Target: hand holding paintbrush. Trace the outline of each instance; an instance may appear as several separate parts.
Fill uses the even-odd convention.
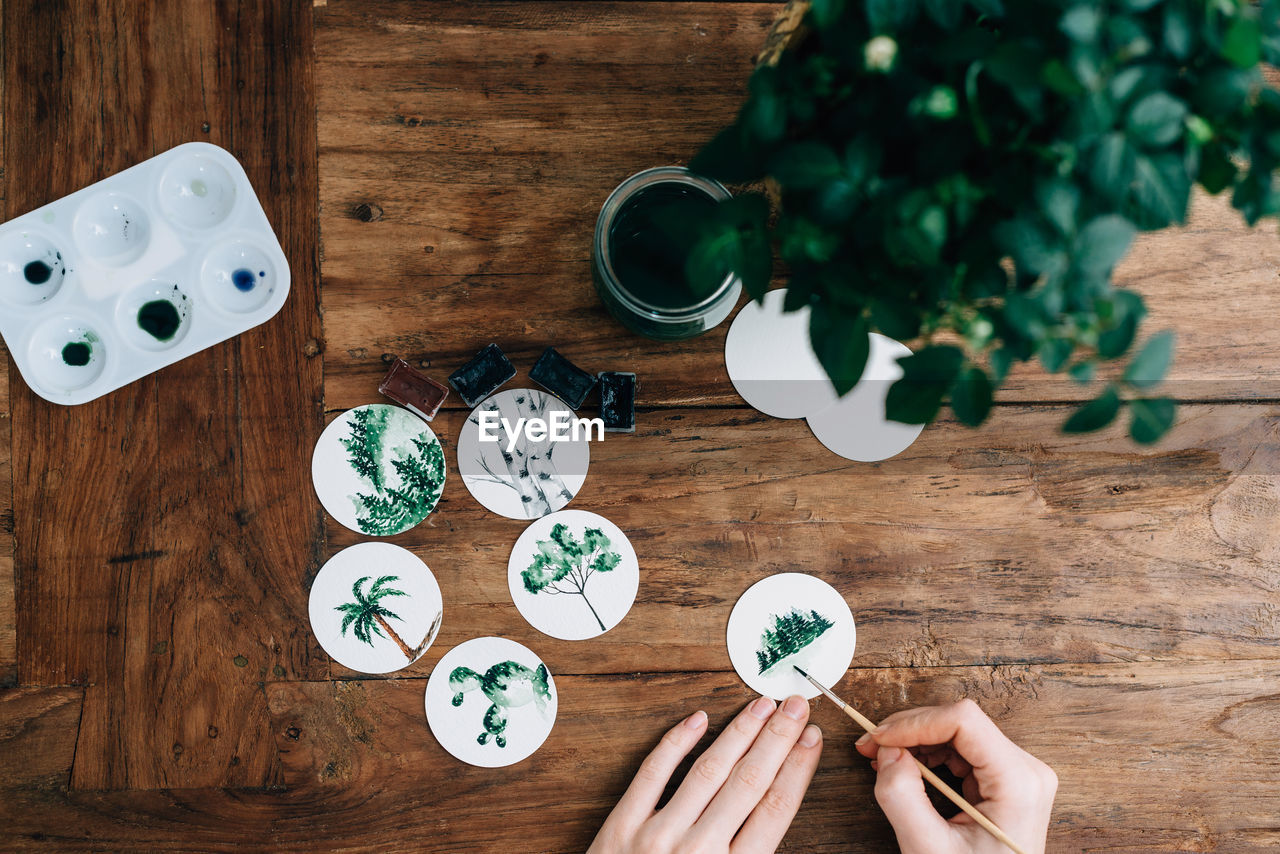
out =
[[[903,854],[967,854],[979,852],[1042,852],[1057,781],[1052,769],[1012,743],[974,703],[966,700],[951,706],[912,709],[891,716],[877,726],[799,668],[794,668],[868,732],[856,744],[862,754],[877,761],[876,797],[895,830]],[[964,812],[945,822],[929,802],[922,783],[927,780]],[[951,771],[965,780],[965,797],[956,792],[910,752],[914,748],[932,765],[946,764]],[[978,801],[981,810],[969,801]]]

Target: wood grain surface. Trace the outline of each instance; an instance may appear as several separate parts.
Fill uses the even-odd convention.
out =
[[[243,161],[290,259],[293,291],[283,313],[263,326],[80,408],[53,407],[31,393],[11,365],[0,389],[0,851],[580,852],[661,732],[698,707],[719,727],[751,697],[730,666],[722,637],[733,602],[754,581],[780,571],[811,571],[840,589],[859,622],[856,664],[837,689],[871,716],[969,695],[1062,778],[1048,850],[1262,852],[1280,847],[1280,700],[1280,349],[1271,326],[1280,309],[1280,246],[1273,223],[1249,231],[1219,198],[1198,198],[1188,227],[1143,237],[1117,275],[1148,298],[1151,329],[1175,328],[1180,350],[1168,390],[1183,400],[1177,427],[1154,448],[1135,448],[1119,428],[1081,437],[1056,432],[1080,389],[1028,369],[1014,374],[990,422],[977,432],[943,419],[898,458],[866,466],[826,452],[801,421],[773,420],[742,405],[722,367],[723,328],[688,342],[659,345],[631,335],[608,317],[590,286],[589,239],[599,204],[618,181],[646,166],[683,162],[734,113],[776,4],[607,2],[421,4],[400,0],[47,4],[4,0],[0,24],[4,216],[17,215],[187,139],[223,144]],[[310,450],[327,419],[378,397],[375,386],[397,354],[440,380],[490,340],[500,344],[524,375],[549,344],[589,370],[634,370],[641,378],[639,429],[592,446],[591,473],[573,506],[604,513],[630,535],[643,569],[636,605],[621,625],[590,643],[550,640],[523,622],[506,591],[506,556],[524,524],[485,512],[461,485],[454,449],[465,412],[454,395],[432,426],[444,442],[449,475],[441,503],[425,524],[392,538],[428,562],[445,593],[446,617],[439,639],[415,665],[385,678],[354,673],[327,659],[308,628],[307,589],[324,558],[363,539],[324,516],[310,487]],[[561,696],[558,723],[541,751],[511,769],[474,769],[447,756],[426,729],[421,697],[433,665],[455,644],[492,633],[528,644],[550,665]],[[821,770],[782,851],[880,852],[895,848],[847,720],[821,699],[813,711],[827,738]]]

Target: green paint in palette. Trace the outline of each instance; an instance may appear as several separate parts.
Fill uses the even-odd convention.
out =
[[[69,342],[62,348],[61,355],[65,364],[75,367],[82,367],[88,365],[92,356],[92,349],[90,344],[86,342]]]
[[[177,307],[170,300],[158,299],[147,302],[140,307],[137,316],[138,326],[158,341],[170,341],[181,327],[181,316]]]

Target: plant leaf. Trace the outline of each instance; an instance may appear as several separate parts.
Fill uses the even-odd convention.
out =
[[[1131,291],[1121,290],[1114,293],[1111,304],[1115,319],[1115,326],[1099,334],[1097,349],[1100,356],[1107,359],[1117,358],[1125,353],[1131,345],[1139,325],[1146,312],[1142,297]]]
[[[833,312],[829,303],[814,306],[810,316],[810,337],[815,353],[831,380],[838,395],[843,395],[853,388],[862,376],[869,354],[870,343],[867,318],[860,313],[851,318],[844,314]]]
[[[1165,330],[1150,337],[1142,348],[1129,364],[1123,375],[1124,382],[1137,388],[1149,388],[1159,384],[1163,379],[1172,360],[1176,335],[1170,330]]]
[[[964,361],[963,354],[959,348],[949,345],[932,345],[917,353],[899,359],[898,363],[903,369],[904,375],[890,387],[886,400],[886,417],[890,420],[912,424],[922,424],[931,421],[937,414],[944,396],[955,379]]]
[[[1086,275],[1105,278],[1126,253],[1136,232],[1135,226],[1119,214],[1107,214],[1091,219],[1081,232],[1077,240],[1075,262]]]
[[[1153,399],[1135,399],[1130,402],[1130,435],[1139,444],[1150,444],[1159,440],[1171,427],[1176,417],[1176,403],[1170,398],[1157,398]]]
[[[1222,56],[1239,68],[1253,68],[1261,61],[1262,35],[1260,23],[1257,17],[1245,6],[1235,12],[1235,17],[1225,34],[1221,48]]]
[[[1114,420],[1120,405],[1120,398],[1113,386],[1109,386],[1096,398],[1085,403],[1072,413],[1063,425],[1063,432],[1071,434],[1090,432],[1106,426]]]
[[[817,141],[802,141],[786,146],[770,159],[769,172],[783,187],[798,189],[816,189],[839,177],[842,173],[840,161],[833,150],[825,144]]]
[[[951,388],[951,407],[958,420],[968,426],[975,427],[981,424],[986,418],[992,405],[993,391],[990,379],[985,371],[979,366],[971,365],[960,372]]]
[[[1137,101],[1129,113],[1127,120],[1127,126],[1131,135],[1142,144],[1153,147],[1165,147],[1177,139],[1183,134],[1183,123],[1189,111],[1185,103],[1163,91],[1158,91],[1149,94]]]

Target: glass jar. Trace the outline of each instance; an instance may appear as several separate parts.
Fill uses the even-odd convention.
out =
[[[618,320],[636,333],[658,340],[674,340],[693,337],[719,325],[735,307],[742,289],[741,280],[731,271],[711,294],[695,294],[684,277],[684,259],[694,240],[694,233],[661,233],[652,215],[660,209],[681,210],[684,216],[697,216],[705,206],[708,215],[720,201],[730,198],[730,192],[717,181],[693,173],[684,167],[655,167],[633,175],[617,187],[605,201],[596,223],[592,254],[593,279],[601,299]]]

